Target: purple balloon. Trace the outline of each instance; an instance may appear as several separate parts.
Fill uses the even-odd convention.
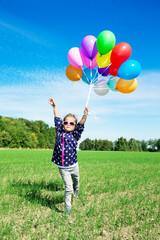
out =
[[[84,54],[87,58],[92,59],[95,57],[98,52],[96,44],[97,39],[95,39],[97,38],[91,35],[87,35],[89,36],[84,37],[81,44],[81,48]]]
[[[103,68],[98,68],[99,75],[100,74],[103,76],[108,76],[109,74],[109,68],[111,67],[107,67]]]

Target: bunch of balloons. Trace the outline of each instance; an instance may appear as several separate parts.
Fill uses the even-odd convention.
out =
[[[81,49],[77,47],[71,48],[68,53],[68,58],[70,65],[66,69],[66,75],[70,81],[78,81],[81,79],[87,84],[93,86],[95,93],[102,96],[106,94],[111,90],[117,92],[126,93],[130,93],[134,91],[137,87],[137,81],[136,77],[141,73],[141,67],[138,61],[129,59],[132,51],[130,46],[127,42],[122,42],[115,45],[116,41],[115,35],[111,31],[105,30],[100,33],[97,38],[91,35],[84,37],[81,44]]]

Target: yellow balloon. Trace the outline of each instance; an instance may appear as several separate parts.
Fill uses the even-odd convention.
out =
[[[116,85],[116,90],[117,90],[122,93],[130,93],[134,91],[137,87],[138,83],[136,77],[135,79],[129,80],[119,79]]]
[[[111,50],[110,52],[104,55],[102,55],[99,53],[97,54],[96,59],[97,63],[99,68],[104,68],[108,66],[111,62],[110,58],[111,56]]]
[[[83,72],[81,68],[77,68],[71,65],[69,65],[66,69],[66,75],[69,80],[74,81],[78,81],[82,78]]]

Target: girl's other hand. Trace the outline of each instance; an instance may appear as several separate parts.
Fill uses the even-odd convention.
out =
[[[55,101],[51,98],[50,97],[48,101],[50,102],[48,102],[51,106],[55,107],[56,105]]]

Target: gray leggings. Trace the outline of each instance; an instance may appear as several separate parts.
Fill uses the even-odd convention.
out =
[[[69,168],[59,168],[59,171],[62,177],[63,181],[65,185],[65,209],[69,214],[71,210],[71,196],[73,192],[77,194],[78,197],[79,183],[79,168],[77,164],[77,166]],[[73,183],[72,181],[73,179]]]

